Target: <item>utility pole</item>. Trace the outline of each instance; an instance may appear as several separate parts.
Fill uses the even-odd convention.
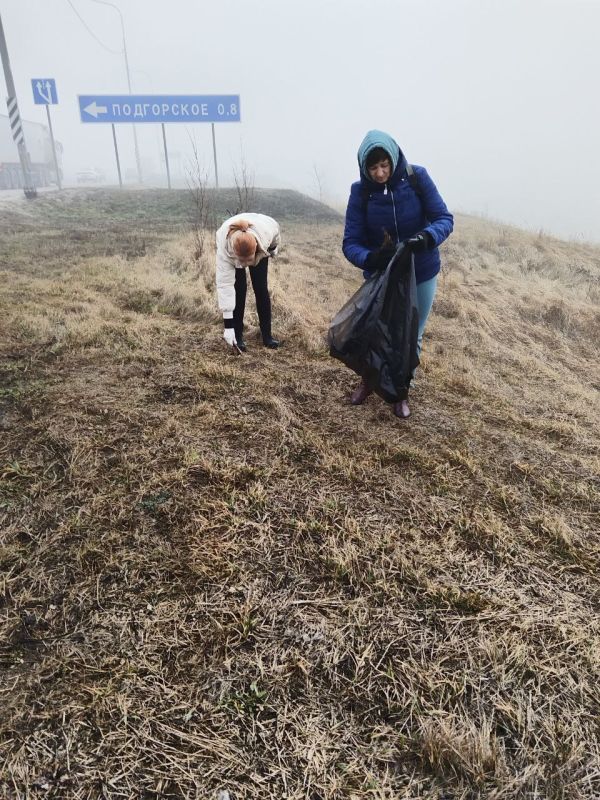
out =
[[[114,8],[119,13],[122,35],[123,51],[125,63],[127,79],[128,89],[129,94],[133,94],[131,85],[129,64],[126,43],[124,23],[123,17],[121,12],[117,5],[107,0],[92,0],[94,2]],[[134,123],[133,126],[134,149],[139,183],[143,182],[140,156],[136,128]]]
[[[26,147],[24,133],[17,102],[16,94],[2,22],[0,16],[0,50],[8,96],[7,103],[12,134],[17,147],[23,173],[24,192],[27,199],[33,199],[37,197],[37,191],[33,179],[30,164],[30,158]]]

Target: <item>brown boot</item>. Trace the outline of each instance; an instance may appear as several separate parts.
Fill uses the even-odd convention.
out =
[[[352,393],[350,397],[350,403],[353,405],[359,405],[363,403],[372,392],[372,391],[363,381]]]
[[[405,419],[409,417],[411,413],[408,403],[407,399],[402,400],[393,404],[393,411],[396,417],[403,419]]]

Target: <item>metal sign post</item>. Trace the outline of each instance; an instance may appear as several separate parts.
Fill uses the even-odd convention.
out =
[[[111,125],[115,152],[117,168],[120,188],[123,186],[119,156],[117,144],[116,133],[114,124]]]
[[[171,180],[169,164],[167,145],[166,138],[165,124],[161,122],[163,140],[166,170],[167,174],[168,188],[171,189]]]
[[[56,146],[53,131],[51,118],[50,113],[50,106],[46,104],[46,109],[48,124],[52,146],[54,163],[56,175],[57,185],[59,190],[62,190],[62,185],[56,150]]]
[[[114,125],[120,123],[160,123],[163,127],[163,140],[169,188],[171,183],[164,123],[184,123],[207,122],[212,123],[213,152],[215,167],[215,181],[218,189],[218,173],[214,122],[240,122],[240,95],[78,95],[81,122],[88,124],[112,124],[116,150],[116,139],[114,135]]]
[[[27,149],[17,101],[16,94],[3,27],[0,16],[0,56],[2,61],[8,95],[7,104],[12,134],[17,147],[23,174],[23,185],[26,198],[31,199],[37,197],[37,193],[31,172],[29,155]]]
[[[55,79],[31,79],[34,103],[37,105],[45,105],[52,147],[58,189],[62,190],[61,178],[56,150],[56,146],[53,131],[50,112],[50,105],[58,103]]]
[[[219,187],[218,175],[217,156],[216,144],[215,131],[215,127],[214,123],[211,124],[212,130],[212,135],[213,151],[215,174],[215,185],[218,190]]]

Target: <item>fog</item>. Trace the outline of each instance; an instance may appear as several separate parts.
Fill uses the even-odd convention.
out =
[[[216,130],[221,184],[231,182],[232,168],[245,160],[257,186],[293,187],[343,207],[352,181],[358,178],[356,150],[367,129],[380,128],[394,135],[410,162],[426,166],[451,210],[472,213],[569,238],[600,241],[600,185],[598,80],[600,75],[600,0],[303,0],[297,3],[281,0],[168,0],[114,0],[124,16],[133,94],[240,94],[242,122],[218,124]],[[45,108],[33,104],[30,81],[34,77],[56,78],[59,104],[51,108],[55,135],[63,143],[66,180],[73,183],[77,170],[91,166],[105,170],[108,182],[117,183],[111,126],[80,123],[77,94],[127,94],[119,17],[113,8],[88,0],[0,0],[0,5],[22,117],[45,123]],[[174,177],[183,183],[194,138],[204,168],[213,179],[211,125],[167,125],[167,137]],[[160,125],[137,125],[145,179],[153,186],[165,181]],[[117,131],[125,181],[136,182],[131,125],[119,125]],[[94,35],[83,26],[76,9]]]

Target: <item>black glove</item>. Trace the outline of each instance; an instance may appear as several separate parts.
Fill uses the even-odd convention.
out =
[[[405,241],[405,245],[412,250],[413,253],[422,252],[431,249],[435,246],[435,241],[429,232],[421,231],[416,234]]]
[[[393,257],[396,251],[396,245],[390,245],[370,252],[365,262],[365,268],[370,272],[382,271],[386,269],[389,263]]]

